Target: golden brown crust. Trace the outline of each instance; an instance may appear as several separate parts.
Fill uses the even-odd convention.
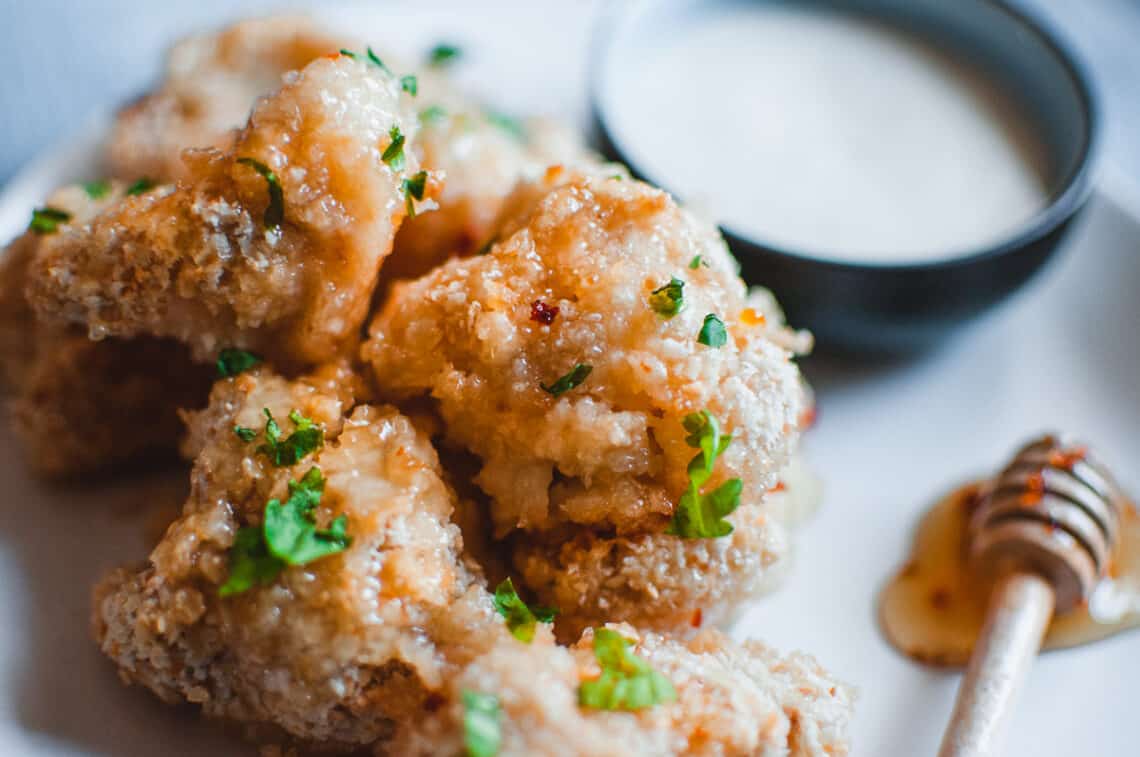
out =
[[[687,481],[686,468],[695,451],[685,443],[684,416],[707,409],[734,439],[717,464],[711,486],[735,475],[744,479],[744,503],[759,502],[794,448],[805,398],[791,353],[773,336],[784,329],[755,313],[720,236],[679,209],[664,193],[637,182],[579,176],[523,204],[518,218],[504,221],[505,237],[484,256],[447,263],[424,278],[397,287],[375,322],[362,354],[372,364],[381,393],[396,399],[430,394],[437,402],[451,438],[479,456],[484,464],[476,482],[492,497],[495,523],[500,536],[514,528],[549,529],[569,522],[628,534],[663,530]],[[650,293],[674,276],[685,280],[685,308],[669,320],[651,308]],[[697,343],[697,335],[707,313],[718,313],[728,327],[729,342],[718,350]],[[593,367],[583,384],[557,398],[543,390],[578,363]],[[536,301],[559,310],[548,325],[533,315]],[[697,254],[705,264],[688,268]]]
[[[411,144],[418,128],[397,80],[373,64],[343,56],[336,59],[320,59],[290,76],[281,91],[261,101],[231,150],[188,153],[188,176],[184,181],[119,201],[87,223],[67,225],[43,242],[29,276],[28,297],[41,318],[84,324],[94,337],[150,335],[176,338],[189,344],[197,360],[210,360],[223,346],[254,349],[284,365],[314,364],[335,357],[356,344],[381,261],[389,254],[395,232],[406,212],[402,181],[419,170],[410,148],[399,170],[380,159],[396,126]],[[274,171],[283,190],[284,222],[275,230],[262,223],[270,203],[266,179],[242,160],[253,157]]]
[[[531,755],[544,757],[654,755],[706,755],[720,757],[837,757],[847,754],[847,728],[853,700],[852,690],[830,678],[811,658],[801,655],[781,657],[756,641],[738,645],[715,631],[705,631],[687,643],[620,625],[611,627],[636,643],[635,652],[673,682],[679,700],[634,712],[593,711],[578,705],[579,682],[599,675],[589,631],[572,648],[554,646],[548,635],[540,635],[529,647],[507,639],[467,667],[452,681],[448,705],[425,719],[402,723],[390,753],[410,756],[462,753],[464,709],[458,694],[464,690],[494,694],[502,710],[500,757]]]
[[[29,467],[39,475],[56,478],[123,468],[129,464],[173,458],[182,429],[177,410],[203,405],[209,389],[213,369],[193,364],[184,345],[152,339],[91,341],[80,328],[49,325],[37,321],[24,295],[27,270],[44,237],[29,231],[14,241],[5,252],[0,267],[0,370],[15,432]],[[91,218],[123,194],[124,184],[112,183],[104,197],[93,199],[78,186],[63,188],[49,197],[45,205],[69,212],[76,223]]]
[[[192,147],[226,148],[234,139],[234,132],[247,118],[256,99],[279,88],[285,73],[302,68],[312,60],[350,46],[318,27],[306,17],[277,17],[243,21],[219,31],[195,35],[176,44],[168,53],[164,79],[157,89],[122,109],[117,115],[107,147],[107,164],[111,174],[129,182],[144,176],[159,182],[172,182],[187,175],[181,152]]]

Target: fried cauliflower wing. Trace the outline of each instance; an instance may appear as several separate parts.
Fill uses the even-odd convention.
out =
[[[737,645],[718,632],[706,631],[685,644],[621,625],[611,627],[636,643],[635,652],[673,683],[678,701],[633,712],[596,711],[579,706],[578,691],[581,682],[598,676],[598,666],[591,648],[593,632],[587,632],[574,647],[554,647],[545,636],[526,646],[506,640],[465,668],[451,684],[451,704],[424,720],[406,723],[398,732],[390,754],[408,755],[463,754],[463,691],[492,694],[501,708],[500,757],[530,755],[547,757],[578,756],[681,755],[831,757],[847,754],[847,730],[854,694],[825,673],[814,660],[801,654],[782,657],[755,641]]]
[[[44,236],[30,230],[10,244],[0,264],[0,369],[14,431],[30,467],[41,476],[66,477],[118,468],[129,463],[173,457],[182,428],[178,409],[200,406],[208,394],[212,369],[192,364],[186,347],[170,341],[153,339],[91,341],[78,327],[46,325],[37,321],[24,295],[26,272]],[[61,189],[48,198],[47,206],[67,213],[75,223],[92,217],[124,193],[124,185],[111,183],[89,192],[77,186]]]
[[[449,434],[483,460],[477,482],[493,499],[493,518],[501,536],[516,528],[543,530],[571,523],[623,534],[664,530],[687,483],[687,467],[694,454],[682,422],[686,415],[707,410],[733,439],[718,460],[710,486],[736,476],[743,480],[743,504],[758,503],[793,450],[806,397],[791,353],[774,335],[784,328],[756,311],[717,232],[679,209],[665,193],[631,180],[579,177],[542,195],[514,221],[504,223],[504,236],[486,255],[447,263],[425,277],[398,287],[374,322],[362,355],[372,364],[380,391],[395,399],[429,395],[437,402]],[[654,309],[655,293],[674,280],[683,281],[683,306],[669,317]],[[726,326],[727,342],[717,349],[697,342],[708,314],[718,315]],[[576,372],[590,370],[577,387],[557,386]]]
[[[164,78],[158,88],[118,112],[108,143],[106,161],[111,174],[129,182],[144,177],[167,183],[184,177],[188,169],[181,156],[185,149],[196,147],[227,148],[232,143],[234,132],[248,117],[257,98],[279,88],[284,74],[304,67],[313,60],[348,46],[304,17],[283,16],[242,21],[220,31],[194,35],[177,43],[168,53]]]
[[[187,178],[117,202],[85,223],[68,224],[42,242],[29,274],[28,298],[38,315],[47,320],[85,324],[92,337],[153,335],[187,342],[198,360],[211,360],[221,347],[253,349],[285,366],[315,364],[344,353],[358,338],[381,262],[391,250],[393,235],[414,201],[432,195],[435,181],[427,180],[418,191],[405,189],[420,167],[410,148],[384,160],[384,152],[400,136],[411,146],[418,127],[397,79],[373,63],[343,55],[333,59],[321,58],[289,77],[280,91],[260,101],[231,149],[187,152]]]
[[[142,569],[113,572],[97,589],[94,622],[96,639],[126,680],[147,686],[166,702],[195,702],[208,715],[241,723],[277,727],[296,739],[344,749],[385,739],[397,721],[420,711],[429,690],[439,690],[452,664],[442,650],[455,641],[460,649],[477,649],[478,627],[490,623],[491,603],[461,559],[459,530],[449,520],[455,497],[441,479],[437,457],[429,442],[392,408],[353,405],[347,390],[355,381],[335,369],[291,383],[263,369],[217,383],[208,409],[193,417],[188,449],[197,452],[189,502]],[[305,565],[288,567],[270,581],[233,596],[218,596],[232,569],[229,556],[240,527],[261,524],[268,499],[286,500],[289,481],[296,481],[316,466],[326,482],[314,517],[325,526],[341,515],[347,516],[348,549]],[[276,467],[255,441],[243,441],[233,427],[261,428],[266,407],[283,423],[293,410],[323,427],[326,441],[319,450],[291,467]]]

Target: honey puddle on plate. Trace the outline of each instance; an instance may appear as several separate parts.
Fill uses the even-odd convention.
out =
[[[922,663],[943,666],[965,666],[983,623],[991,583],[984,578],[973,578],[966,563],[969,520],[978,502],[979,484],[971,484],[955,491],[926,514],[919,527],[910,558],[888,584],[880,597],[880,624],[889,642],[902,653]],[[1092,643],[1140,625],[1140,516],[1131,504],[1122,513],[1118,542],[1108,576],[1100,582],[1087,603],[1053,619],[1042,648],[1057,649]]]

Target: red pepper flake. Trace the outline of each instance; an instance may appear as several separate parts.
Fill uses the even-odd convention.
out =
[[[938,611],[944,611],[949,608],[951,601],[951,594],[948,589],[939,587],[935,589],[930,596],[931,605]]]
[[[690,622],[693,628],[700,628],[702,624],[703,620],[703,614],[702,609],[698,607],[693,614]]]
[[[1076,447],[1071,449],[1056,450],[1050,453],[1049,462],[1051,466],[1058,468],[1070,470],[1079,462],[1083,461],[1087,456],[1087,447]]]
[[[531,312],[530,316],[531,320],[546,325],[551,325],[561,310],[556,306],[550,306],[540,300],[535,300],[531,305]]]
[[[778,481],[770,490],[771,493],[775,493],[785,491],[786,489],[785,483],[782,481]]]
[[[1039,471],[1030,474],[1027,480],[1026,489],[1021,496],[1021,501],[1024,506],[1034,506],[1038,504],[1042,501],[1045,491],[1045,485],[1043,471]]]
[[[801,430],[806,430],[815,426],[818,420],[818,411],[817,406],[813,404],[813,405],[802,412],[799,419],[799,426]]]

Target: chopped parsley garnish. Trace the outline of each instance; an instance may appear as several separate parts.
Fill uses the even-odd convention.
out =
[[[244,442],[252,442],[256,437],[258,432],[255,429],[239,425],[235,425],[233,428],[235,435]]]
[[[96,180],[98,181],[87,182],[82,185],[84,190],[90,199],[96,200],[105,198],[110,192],[111,188],[111,183],[107,180]]]
[[[688,266],[690,269],[695,270],[701,267],[709,267],[707,261],[705,261],[699,253],[693,257]]]
[[[219,378],[229,378],[249,370],[261,363],[262,359],[256,354],[243,350],[231,348],[227,348],[220,351],[216,364],[216,369]]]
[[[405,197],[405,204],[408,218],[414,218],[416,214],[414,201],[419,201],[423,200],[425,192],[427,176],[427,171],[421,170],[409,178],[402,179],[402,187]]]
[[[446,109],[439,105],[432,105],[419,112],[418,116],[420,121],[425,124],[438,122],[446,118],[447,114]]]
[[[541,389],[550,394],[557,397],[578,386],[589,376],[592,370],[592,366],[587,364],[576,364],[572,370],[561,377],[549,386],[545,384],[540,383]]]
[[[403,168],[405,161],[404,149],[405,137],[397,125],[393,125],[389,131],[389,135],[391,140],[389,144],[382,154],[381,158],[384,163],[390,166],[393,170],[398,171]]]
[[[230,576],[219,589],[219,594],[224,597],[244,592],[257,584],[263,584],[273,580],[288,566],[303,565],[344,550],[351,544],[351,537],[346,535],[347,516],[342,514],[333,521],[327,530],[318,529],[313,514],[322,497],[325,481],[319,468],[314,466],[298,481],[289,481],[289,496],[284,504],[273,498],[266,504],[264,524],[261,528],[250,526],[239,529],[230,554]]]
[[[371,47],[368,47],[366,57],[367,61],[378,67],[385,72],[391,75],[391,71],[375,53]],[[361,60],[361,56],[357,53],[346,49],[341,49],[339,53],[355,60]]]
[[[652,291],[649,297],[649,302],[654,311],[665,318],[670,319],[679,313],[684,305],[684,297],[683,290],[685,282],[672,276],[670,282]]]
[[[50,234],[56,232],[60,224],[66,223],[72,219],[71,214],[63,210],[48,206],[41,208],[34,209],[28,229],[37,234]]]
[[[418,80],[416,76],[411,74],[401,77],[400,82],[402,90],[414,97],[418,94]]]
[[[128,187],[125,193],[128,196],[135,196],[144,194],[155,188],[157,185],[153,180],[147,177],[144,177],[137,180]]]
[[[464,689],[462,696],[464,711],[464,741],[467,757],[495,757],[500,749],[502,740],[500,727],[501,713],[499,702],[495,696]]]
[[[731,441],[731,435],[721,433],[716,419],[706,410],[688,415],[683,420],[684,427],[689,433],[685,441],[689,446],[701,450],[690,462],[687,469],[690,481],[688,489],[682,494],[667,532],[685,538],[712,538],[726,536],[734,531],[732,524],[723,519],[739,506],[742,484],[739,478],[730,479],[709,493],[702,494],[700,489],[711,477],[717,457],[725,451]]]
[[[252,168],[266,180],[268,190],[269,201],[263,217],[264,227],[268,230],[279,230],[284,218],[284,200],[282,187],[276,173],[263,163],[251,157],[242,157],[237,160],[238,163]]]
[[[709,313],[705,318],[702,326],[698,334],[697,341],[701,344],[714,348],[719,348],[724,346],[727,341],[727,333],[723,322],[717,315]]]
[[[533,640],[537,622],[551,623],[557,611],[552,608],[535,607],[531,608],[521,599],[514,588],[512,580],[508,577],[496,587],[493,600],[496,611],[506,619],[508,629],[515,638],[525,643],[529,643]]]
[[[351,544],[351,538],[346,535],[347,516],[343,513],[333,520],[327,530],[318,529],[313,514],[321,499],[324,490],[325,480],[319,468],[314,465],[299,482],[289,481],[289,496],[284,504],[273,498],[267,503],[265,511],[264,536],[270,553],[287,564],[292,566],[303,565],[344,550]]]
[[[257,452],[265,454],[276,467],[288,467],[294,465],[321,447],[324,441],[324,433],[322,428],[296,411],[290,412],[289,417],[295,427],[294,432],[282,440],[282,433],[279,425],[268,408],[263,408],[263,412],[267,419],[265,426],[265,442],[257,447]]]
[[[583,682],[579,689],[579,702],[581,706],[601,710],[620,710],[633,711],[675,701],[677,694],[671,682],[663,675],[652,668],[647,662],[630,651],[631,642],[617,632],[606,628],[596,628],[594,634],[594,653],[602,671],[598,678]]]
[[[461,49],[453,44],[441,43],[432,48],[428,54],[428,64],[437,67],[454,63],[462,54]]]
[[[526,141],[526,132],[524,127],[517,119],[502,113],[491,110],[485,111],[485,116],[488,122],[507,133],[514,138],[520,141]]]

